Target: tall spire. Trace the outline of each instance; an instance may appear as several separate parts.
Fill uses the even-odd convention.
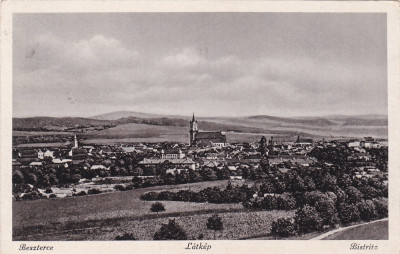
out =
[[[195,120],[194,111],[193,114],[192,120],[194,123]]]
[[[77,136],[75,133],[74,140],[74,148],[78,148],[78,141]]]

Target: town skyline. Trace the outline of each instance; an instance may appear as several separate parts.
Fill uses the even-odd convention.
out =
[[[189,116],[194,112],[200,117],[268,115],[285,117],[338,115],[387,114],[386,18],[385,14],[373,14],[263,13],[135,13],[117,14],[18,14],[14,15],[13,94],[13,117],[52,116],[89,117],[115,111],[128,111]]]

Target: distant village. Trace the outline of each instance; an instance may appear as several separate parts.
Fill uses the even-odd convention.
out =
[[[81,193],[89,194],[91,189],[102,191],[114,191],[131,185],[132,181],[141,181],[142,186],[152,185],[151,178],[175,176],[194,171],[201,175],[203,180],[228,179],[233,182],[240,182],[247,178],[258,179],[254,172],[264,167],[268,167],[269,173],[277,172],[285,173],[294,168],[312,169],[318,167],[330,167],[341,166],[352,167],[352,178],[378,178],[387,184],[387,141],[377,140],[371,137],[367,137],[357,140],[319,140],[305,139],[299,136],[294,141],[278,141],[271,137],[267,138],[260,136],[260,141],[255,143],[243,142],[230,143],[223,132],[201,131],[194,114],[189,123],[188,143],[173,143],[169,142],[151,143],[127,143],[112,145],[81,145],[77,134],[74,135],[74,141],[71,147],[38,147],[25,148],[13,147],[13,194],[16,199],[53,198],[77,195]]]

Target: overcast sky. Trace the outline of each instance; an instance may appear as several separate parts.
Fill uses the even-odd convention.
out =
[[[340,114],[387,114],[386,14],[233,13],[127,13],[120,14],[14,14],[13,101],[14,117],[39,116],[90,116],[114,111],[127,110],[142,112],[188,115],[194,112],[200,116],[236,116],[247,115],[306,116]]]

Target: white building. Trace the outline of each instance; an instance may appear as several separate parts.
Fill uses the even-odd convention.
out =
[[[168,149],[166,150],[162,149],[161,152],[161,158],[164,159],[181,159],[185,158],[185,154],[183,153],[181,149]]]

